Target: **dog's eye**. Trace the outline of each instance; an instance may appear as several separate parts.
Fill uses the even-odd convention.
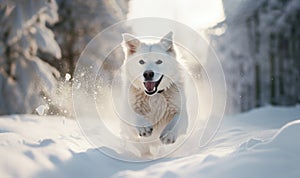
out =
[[[162,64],[162,60],[158,60],[157,59],[156,64]]]
[[[141,59],[142,60],[139,60],[140,65],[141,64],[145,64],[145,61]]]

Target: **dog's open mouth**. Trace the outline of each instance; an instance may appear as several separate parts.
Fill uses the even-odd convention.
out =
[[[161,81],[163,77],[163,74],[158,81],[145,81],[144,83],[145,89],[145,93],[149,95],[152,95],[156,93],[157,92],[157,88]]]

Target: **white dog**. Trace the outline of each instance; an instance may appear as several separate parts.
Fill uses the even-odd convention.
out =
[[[159,144],[170,144],[174,143],[179,135],[186,133],[188,125],[188,120],[186,108],[186,98],[184,92],[184,87],[182,71],[176,57],[177,57],[173,42],[173,35],[171,31],[156,43],[147,43],[142,41],[130,34],[123,34],[123,48],[125,55],[125,61],[122,67],[122,74],[124,83],[122,91],[123,95],[121,99],[125,102],[123,106],[123,111],[124,121],[121,127],[121,135],[130,140],[136,142],[136,146],[141,156],[152,154],[150,147],[156,146]]]

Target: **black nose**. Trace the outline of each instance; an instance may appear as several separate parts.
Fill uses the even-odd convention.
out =
[[[154,78],[154,72],[152,70],[148,70],[144,72],[143,75],[146,81],[147,80],[152,80],[153,76]]]

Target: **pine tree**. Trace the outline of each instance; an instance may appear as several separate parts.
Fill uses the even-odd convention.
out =
[[[49,64],[49,60],[61,58],[61,51],[54,37],[53,32],[47,27],[52,25],[58,20],[57,7],[55,0],[19,0],[15,1],[9,1],[5,3],[1,3],[0,10],[0,20],[1,24],[0,35],[0,114],[23,113],[32,113],[39,106],[47,103],[46,97],[53,95],[56,91],[57,79],[59,76],[59,72]]]

